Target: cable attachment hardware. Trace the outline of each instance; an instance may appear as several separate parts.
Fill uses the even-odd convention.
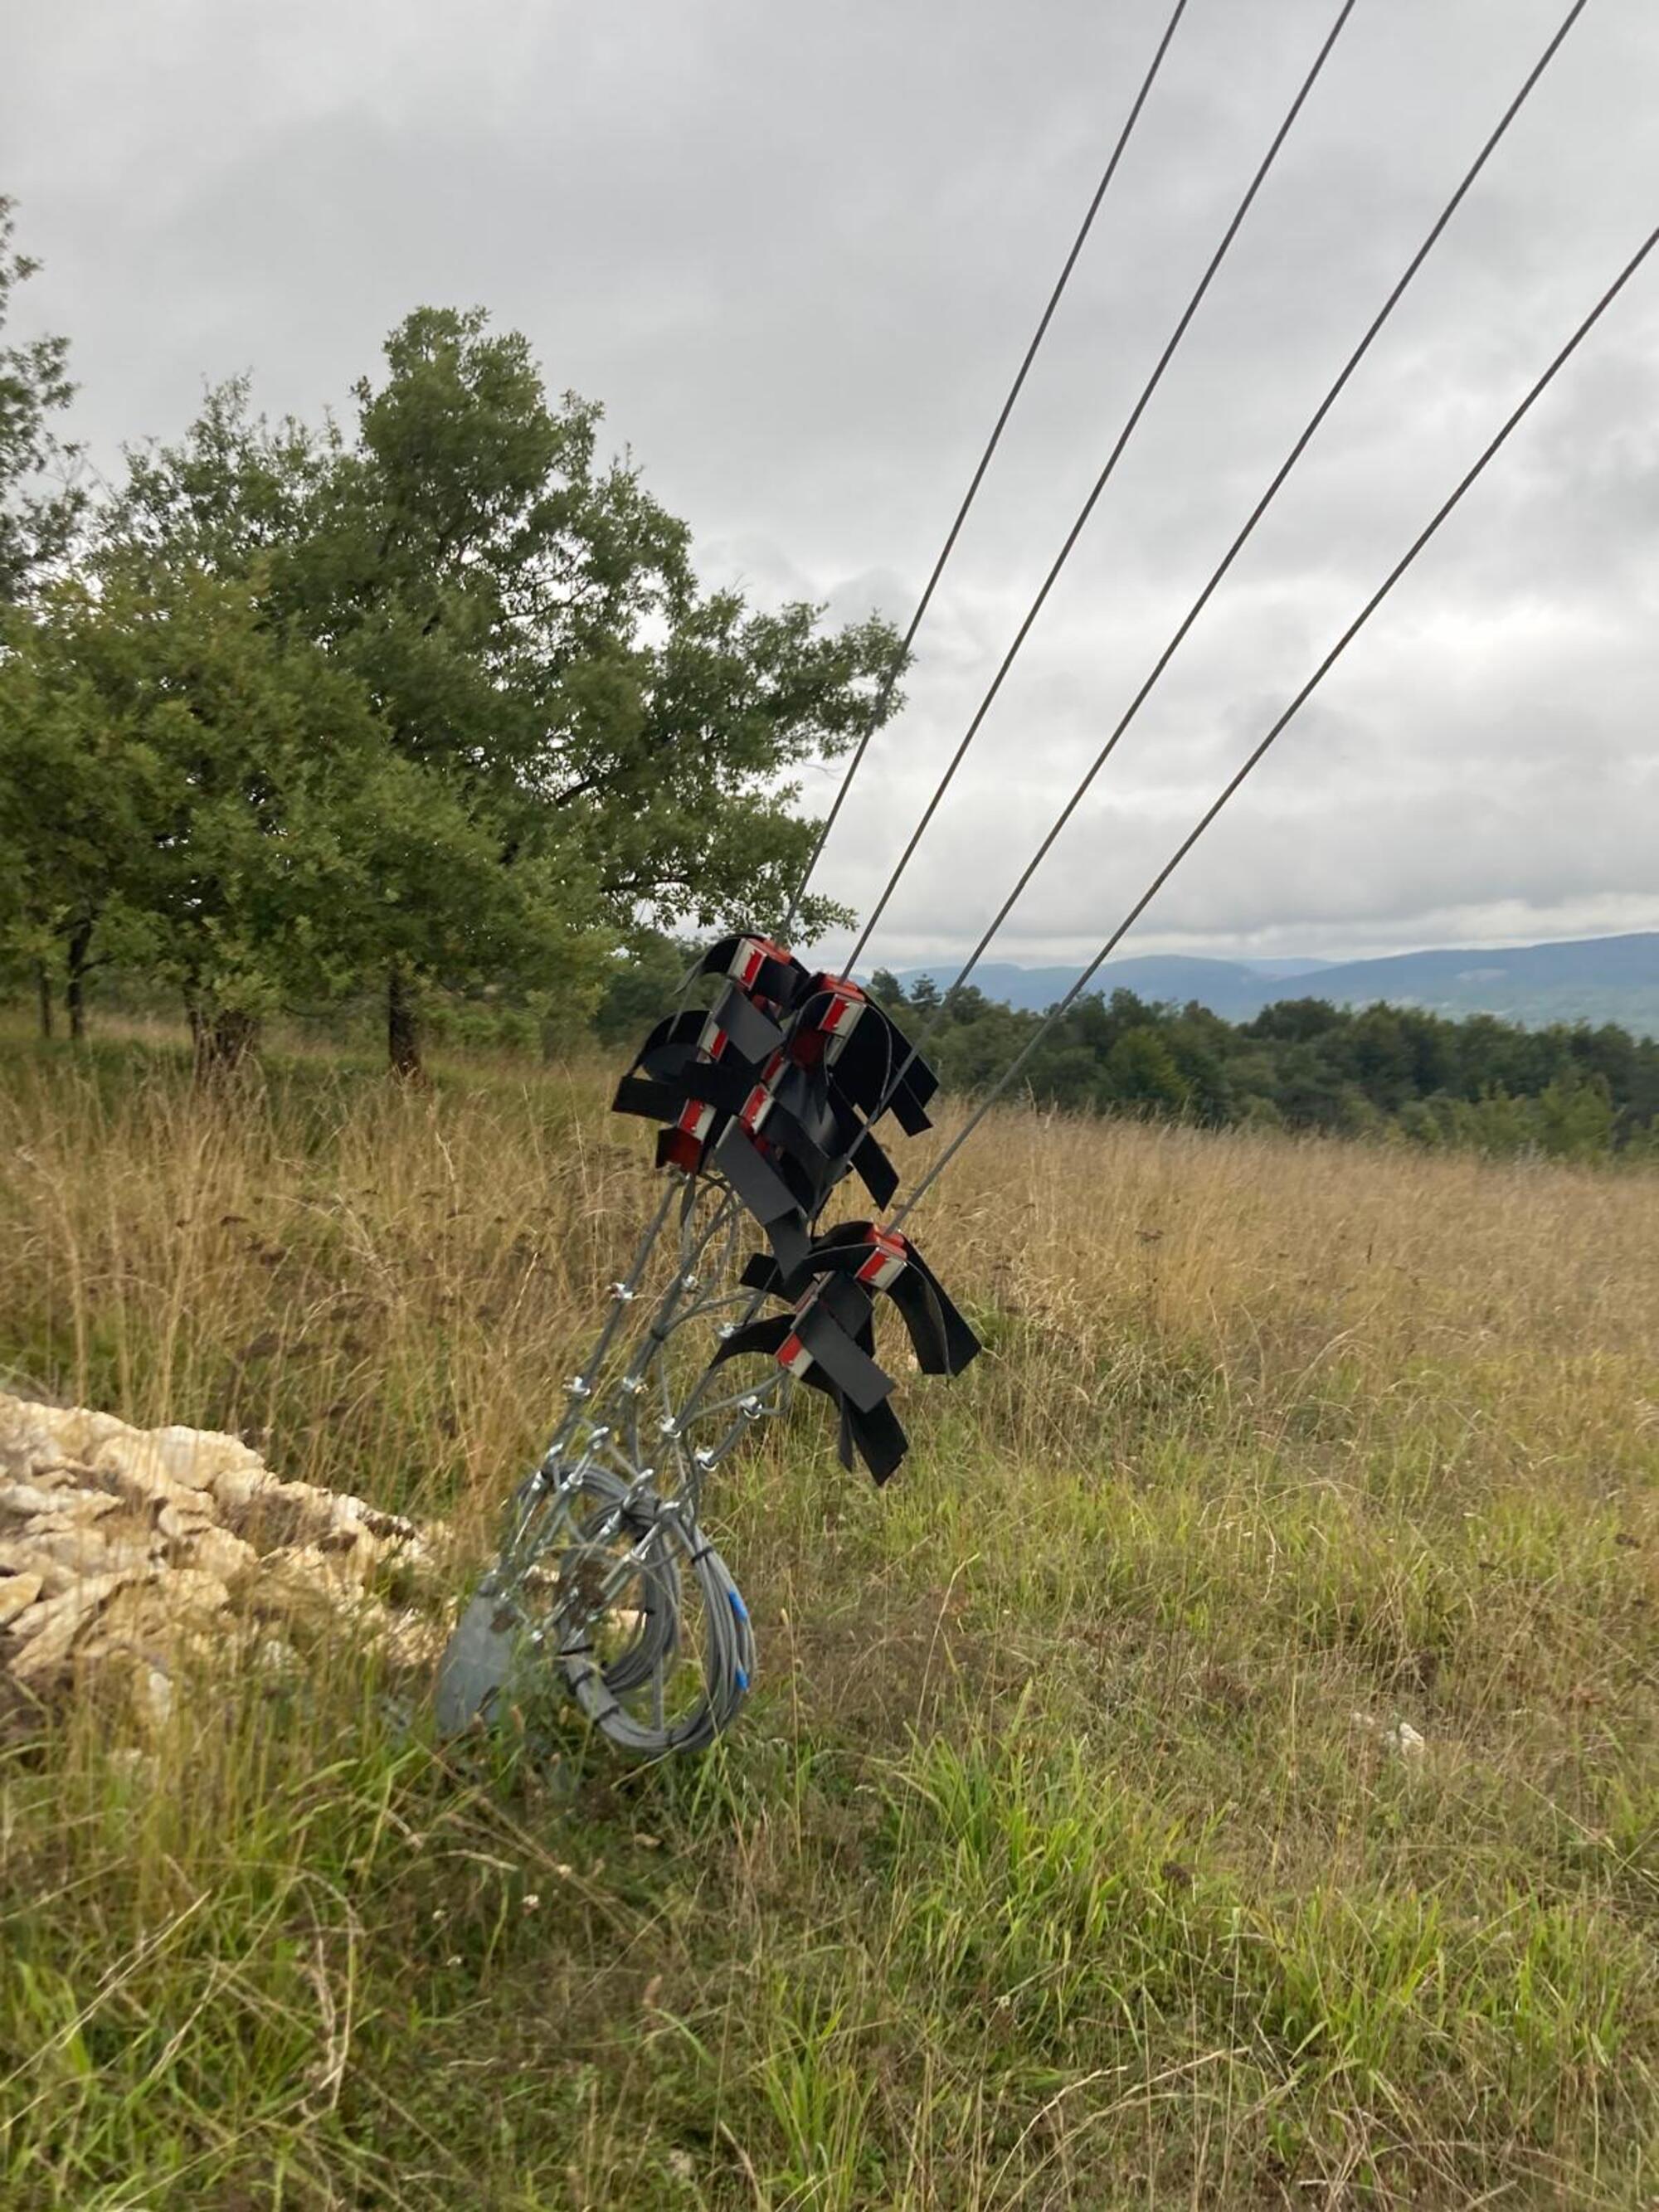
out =
[[[724,1341],[715,1352],[714,1364],[744,1353],[769,1353],[788,1375],[830,1397],[841,1412],[840,1457],[849,1469],[857,1454],[879,1484],[889,1479],[908,1450],[908,1437],[888,1402],[894,1382],[875,1361],[874,1299],[884,1294],[898,1310],[921,1371],[951,1376],[960,1373],[981,1350],[979,1340],[908,1237],[866,1221],[839,1224],[816,1240],[801,1266],[786,1272],[769,1255],[756,1255],[742,1279],[757,1291],[787,1298],[792,1310],[751,1322]]]

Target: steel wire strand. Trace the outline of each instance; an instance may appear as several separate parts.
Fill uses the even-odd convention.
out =
[[[750,1618],[722,1557],[690,1521],[670,1505],[659,1507],[624,1561],[615,1566],[606,1585],[580,1621],[560,1621],[550,1642],[570,1693],[590,1722],[620,1747],[646,1757],[704,1748],[734,1720],[755,1679],[756,1653]],[[703,1607],[700,1691],[684,1711],[670,1719],[664,1701],[665,1673],[678,1655],[684,1621],[677,1586],[681,1575],[690,1575]],[[656,1602],[643,1608],[646,1619],[629,1647],[608,1665],[594,1656],[592,1626],[634,1577]],[[640,1507],[625,1477],[595,1466],[584,1470],[583,1490],[601,1505],[603,1534]],[[622,1703],[622,1697],[648,1687],[653,1694],[651,1717],[643,1721]],[[672,1581],[676,1589],[672,1603],[658,1595]]]
[[[896,1228],[908,1218],[1030,1059],[1034,1051],[1083,993],[1093,976],[1260,763],[1373,615],[1659,243],[1659,228],[1651,232],[1498,429],[1497,433],[1235,774],[1231,778],[1065,995],[1048,1013],[1024,1047],[895,1214],[891,1226]]]
[[[902,639],[900,647],[876,697],[869,718],[795,888],[780,932],[786,937],[862,763],[998,447],[1144,108],[1188,2],[1176,0],[1068,252]],[[635,1275],[642,1271],[667,1216],[665,1206],[646,1231],[635,1263]],[[613,1313],[584,1372],[590,1375],[611,1346],[617,1317]],[[683,1008],[701,970],[695,962],[682,981],[677,1000]],[[543,1464],[556,1458],[566,1441],[568,1428],[562,1431]],[[750,1303],[750,1316],[764,1301],[758,1297]],[[694,1387],[692,1403],[696,1404],[702,1390]]]
[[[726,1231],[728,1245],[736,1225],[724,1197],[701,1225],[696,1212],[700,1190],[693,1178],[672,1177],[623,1279],[611,1285],[612,1308],[586,1368],[568,1383],[568,1410],[541,1459],[515,1491],[498,1554],[482,1586],[497,1595],[510,1595],[533,1572],[541,1556],[562,1538],[571,1524],[584,1470],[593,1462],[594,1449],[611,1436],[618,1418],[628,1426],[630,1455],[636,1469],[641,1462],[636,1405],[651,1359],[659,1357],[674,1331],[737,1297],[736,1292],[684,1304],[684,1297],[716,1237]],[[608,1352],[615,1348],[621,1316],[632,1304],[678,1195],[680,1201],[679,1252],[674,1273],[629,1340],[625,1371],[608,1386],[601,1384],[600,1370]],[[635,1472],[636,1488],[647,1480]]]
[[[753,1640],[747,1613],[718,1553],[700,1536],[694,1519],[684,1528],[670,1507],[656,1520],[617,1573],[661,1582],[668,1565],[660,1548],[665,1537],[678,1543],[704,1601],[703,1692],[689,1711],[669,1723],[662,1709],[662,1678],[679,1644],[680,1610],[665,1585],[656,1603],[648,1607],[634,1643],[606,1668],[593,1662],[590,1644],[562,1638],[557,1653],[568,1687],[590,1719],[620,1747],[649,1755],[702,1747],[731,1723],[753,1676]],[[1659,240],[1657,229],[1642,245],[1297,694],[993,1089],[936,1161],[895,1217],[895,1225],[906,1219],[1121,940],[1247,779],[1650,253]],[[582,1486],[610,1508],[604,1516],[607,1530],[641,1502],[625,1478],[592,1468]],[[637,1689],[649,1680],[656,1699],[651,1722],[641,1722],[619,1702],[618,1692]],[[1426,252],[1514,112],[1513,108],[1423,249]],[[1586,1],[1579,0],[1544,58],[1547,62]]]
[[[1343,0],[1338,14],[1152,371],[959,743],[844,964],[849,972],[860,957],[974,741],[1052,590],[1088,523],[1116,467],[1316,82],[1358,0]]]
[[[1152,668],[942,997],[967,983],[1176,653],[1232,567],[1516,118],[1589,1],[1575,1],[1404,270],[1297,439],[1260,496],[1216,568],[1156,660]],[[872,1121],[890,1103],[900,1083],[945,1022],[943,1000],[879,1099]]]
[[[1176,2],[1011,386],[888,672],[872,702],[868,721],[817,835],[781,927],[781,937],[787,939],[807,888],[884,713],[979,490],[1158,76],[1188,0]]]
[[[1313,88],[1358,0],[1345,0],[1164,348],[964,735],[927,805],[844,966],[848,973],[855,964],[969,750],[1053,586],[1087,523],[1131,438]],[[752,1318],[765,1305],[768,1292],[757,1292],[744,1318]],[[1175,27],[1172,20],[1154,64],[1160,59]],[[703,1385],[693,1389],[690,1405],[700,1403]],[[906,1070],[917,1056],[914,1049],[904,1062]]]
[[[926,614],[1156,80],[1188,0],[1176,1],[964,494],[790,902],[782,931],[787,933],[883,716]],[[559,1510],[529,1555],[534,1557],[569,1522],[570,1488],[556,1476],[581,1416],[581,1399],[592,1390],[673,1206],[671,1186],[645,1230],[589,1358],[573,1387],[572,1401],[549,1449],[514,1500],[515,1522],[503,1548],[502,1563],[523,1552],[532,1523],[552,1495]],[[725,1604],[709,1592],[710,1619],[740,1626],[711,1632],[709,1663],[732,1649],[747,1653],[747,1666],[731,1662],[745,1689],[753,1668],[753,1637],[740,1599],[716,1553],[699,1540],[692,1556],[693,1571],[706,1577],[726,1576]],[[614,1528],[639,1485],[603,1470],[589,1458],[576,1482],[591,1481],[608,1500],[607,1524]],[[702,1476],[730,1449],[748,1423],[742,1419],[692,1461],[687,1501],[695,1536]],[[591,1680],[566,1664],[567,1679],[579,1702],[590,1708],[597,1693],[614,1704],[610,1687],[595,1693],[596,1672]],[[665,1595],[653,1615],[669,1647],[678,1643],[678,1609]],[[641,1644],[631,1665],[650,1668],[660,1662],[665,1645]],[[710,1695],[710,1736],[724,1725],[725,1696]],[[763,1388],[759,1394],[744,1394],[750,1407],[768,1409],[782,1393]],[[684,1412],[690,1417],[708,1392],[707,1373],[694,1384]],[[695,966],[681,985],[678,1000],[684,1006],[699,971]],[[736,1204],[727,1192],[708,1235]]]
[[[1078,787],[949,988],[957,988],[967,981],[1172,658],[1201,614],[1358,368],[1577,21],[1589,0],[1575,0],[1289,453]],[[912,621],[903,650],[908,649],[1097,212],[1182,11],[1177,5],[1012,388]],[[851,766],[795,896],[804,890],[868,742],[868,732]],[[875,1120],[940,1024],[937,1015],[890,1080],[871,1119]],[[708,1382],[705,1376],[694,1388],[684,1414],[695,1412]],[[750,1300],[750,1313],[765,1301]],[[725,1401],[704,1413],[726,1409]]]

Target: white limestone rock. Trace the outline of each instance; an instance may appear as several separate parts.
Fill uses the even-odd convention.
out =
[[[38,1573],[0,1574],[0,1628],[3,1628],[21,1614],[29,1610],[40,1597],[43,1588],[42,1577]]]
[[[386,1565],[429,1566],[434,1534],[356,1498],[279,1479],[237,1437],[173,1426],[143,1432],[97,1412],[47,1407],[0,1395],[0,1672],[40,1697],[111,1679],[125,1686],[129,1708],[143,1730],[154,1735],[179,1711],[181,1683],[217,1666],[272,1685],[295,1680],[306,1664],[300,1655],[335,1638],[354,1650],[377,1649],[394,1665],[417,1665],[434,1656],[444,1632],[441,1604],[392,1607],[369,1586]]]

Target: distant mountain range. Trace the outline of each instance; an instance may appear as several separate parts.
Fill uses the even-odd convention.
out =
[[[1247,1020],[1267,1005],[1289,998],[1319,997],[1343,1006],[1388,1002],[1459,1017],[1483,1012],[1534,1026],[1557,1021],[1614,1022],[1639,1035],[1659,1036],[1659,932],[1510,948],[1440,949],[1359,961],[1207,959],[1176,956],[1135,956],[1109,960],[1091,988],[1104,993],[1123,987],[1153,1002],[1195,1000],[1230,1020]],[[987,997],[1024,1009],[1043,1010],[1069,989],[1077,969],[986,963],[971,978]],[[906,988],[930,973],[943,985],[956,971],[901,970]]]

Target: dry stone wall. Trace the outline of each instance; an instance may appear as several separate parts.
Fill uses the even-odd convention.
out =
[[[133,1702],[142,1720],[160,1724],[172,1710],[177,1684],[194,1662],[236,1663],[281,1676],[343,1638],[378,1646],[394,1666],[425,1664],[442,1638],[441,1581],[434,1559],[442,1535],[352,1497],[281,1479],[235,1437],[178,1427],[139,1431],[103,1413],[55,1407],[0,1393],[0,1674],[15,1704],[106,1686]]]

